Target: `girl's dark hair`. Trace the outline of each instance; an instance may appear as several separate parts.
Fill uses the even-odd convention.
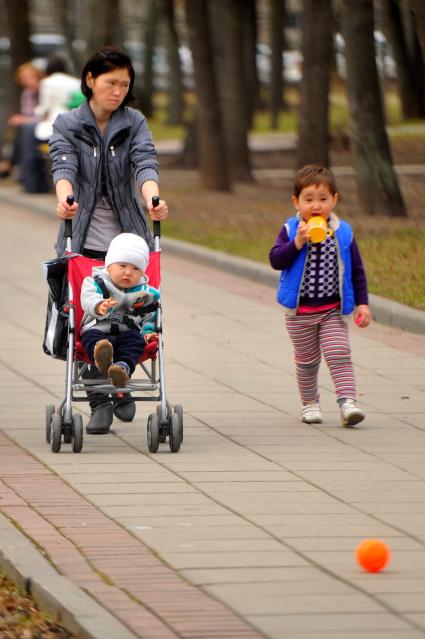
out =
[[[293,188],[293,195],[298,198],[302,190],[307,187],[313,185],[325,184],[329,189],[333,196],[337,191],[335,178],[331,170],[319,164],[308,164],[298,170],[294,177]]]
[[[92,96],[92,91],[88,86],[86,81],[87,75],[90,72],[94,78],[117,69],[127,68],[130,78],[129,89],[121,105],[126,106],[130,101],[134,99],[133,90],[135,75],[134,69],[130,57],[123,51],[114,47],[104,47],[90,57],[84,66],[81,76],[81,90],[84,96],[89,100]]]

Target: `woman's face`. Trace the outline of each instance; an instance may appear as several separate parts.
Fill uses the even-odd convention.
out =
[[[99,109],[105,112],[111,113],[117,109],[121,105],[129,90],[130,82],[130,75],[127,68],[118,68],[94,78],[90,71],[87,75],[86,82],[88,86],[92,91],[92,95],[90,102]]]

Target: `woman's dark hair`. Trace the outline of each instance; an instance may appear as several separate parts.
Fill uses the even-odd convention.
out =
[[[90,72],[94,78],[117,69],[127,68],[130,78],[129,90],[122,103],[122,107],[126,105],[135,98],[132,94],[135,76],[134,69],[130,58],[126,53],[119,49],[114,47],[104,47],[91,56],[86,63],[82,71],[81,78],[81,90],[84,96],[89,100],[92,96],[92,91],[88,86],[86,81],[87,75]]]

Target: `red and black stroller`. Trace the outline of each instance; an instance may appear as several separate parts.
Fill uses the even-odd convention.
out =
[[[166,397],[164,370],[161,306],[160,300],[156,313],[156,330],[159,340],[148,343],[137,367],[144,371],[141,379],[131,378],[125,388],[115,388],[107,378],[83,378],[90,362],[79,340],[79,328],[83,313],[80,303],[80,291],[83,279],[92,272],[93,267],[103,265],[101,262],[71,252],[72,226],[71,221],[65,221],[66,256],[44,262],[43,267],[49,290],[48,308],[43,346],[45,352],[53,357],[66,360],[65,399],[56,407],[50,404],[46,408],[46,438],[53,452],[60,452],[62,442],[72,445],[73,452],[80,453],[83,445],[83,421],[81,415],[73,412],[72,402],[88,402],[86,391],[121,397],[126,393],[131,393],[134,401],[160,402],[155,411],[147,419],[147,440],[149,452],[158,452],[159,444],[168,441],[171,452],[178,452],[183,440],[183,409],[181,405],[171,406]],[[156,288],[160,288],[160,222],[154,222],[154,248],[146,271],[151,285]]]

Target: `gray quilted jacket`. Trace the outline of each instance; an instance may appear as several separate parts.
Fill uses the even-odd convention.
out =
[[[53,134],[49,141],[53,180],[55,184],[61,178],[67,179],[73,184],[75,199],[78,204],[77,213],[73,220],[72,251],[81,252],[84,246],[91,216],[101,195],[106,195],[117,218],[123,232],[133,232],[145,238],[152,249],[152,238],[137,191],[146,180],[159,181],[157,155],[145,117],[138,111],[128,107],[121,107],[114,112],[107,124],[103,136],[101,136],[94,117],[87,100],[79,108],[61,114],[57,117],[53,126]],[[59,230],[56,246],[58,257],[65,252],[64,227],[63,221]]]

